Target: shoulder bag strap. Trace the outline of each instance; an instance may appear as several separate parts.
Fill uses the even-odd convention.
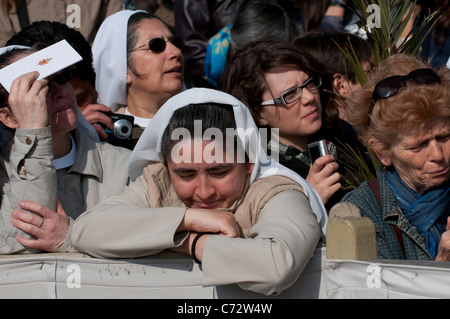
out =
[[[405,251],[402,234],[400,229],[398,226],[390,224],[393,230],[401,249],[404,260],[405,258]],[[369,182],[368,183],[371,189],[378,201],[381,207],[382,207],[382,203],[380,193],[379,187],[377,179],[374,179]]]

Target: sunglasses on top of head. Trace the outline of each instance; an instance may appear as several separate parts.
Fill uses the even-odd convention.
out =
[[[373,93],[372,97],[372,101],[375,103],[380,99],[388,98],[397,94],[399,90],[407,85],[407,80],[411,81],[412,83],[422,85],[424,84],[429,85],[437,83],[441,83],[439,77],[433,69],[427,68],[420,68],[422,69],[417,69],[404,76],[400,75],[395,75],[382,80],[376,84]]]
[[[139,50],[147,46],[149,50],[155,53],[161,53],[165,51],[167,44],[167,42],[171,42],[174,46],[181,50],[183,50],[183,49],[185,45],[185,41],[181,37],[177,36],[173,36],[168,40],[163,39],[165,38],[154,38],[150,40],[145,44],[138,47],[130,51],[133,52]]]

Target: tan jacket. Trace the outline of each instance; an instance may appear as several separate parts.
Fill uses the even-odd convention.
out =
[[[234,284],[235,282],[245,289],[267,294],[279,293],[294,283],[311,257],[321,236],[320,227],[300,186],[286,177],[274,176],[258,180],[251,184],[233,207],[235,215],[247,238],[229,238],[225,236],[212,235],[207,238],[203,254],[203,286]],[[75,222],[72,233],[72,244],[80,251],[94,256],[108,258],[132,258],[155,254],[163,250],[181,245],[188,236],[188,232],[176,233],[177,228],[183,219],[186,207],[178,198],[168,175],[167,169],[161,164],[151,164],[144,170],[144,174],[126,188],[121,195],[111,197],[79,217]]]
[[[28,12],[30,23],[37,21],[44,20],[55,21],[63,23],[80,31],[87,40],[92,44],[101,23],[110,15],[123,9],[123,0],[31,0],[27,0]],[[0,45],[2,48],[10,38],[21,30],[19,21],[16,9],[14,8],[7,14],[0,8]]]
[[[69,168],[56,171],[53,165],[53,150],[50,126],[42,129],[28,130],[18,129],[12,142],[2,147],[0,155],[0,176],[2,187],[0,226],[0,254],[29,253],[36,253],[36,251],[24,248],[16,241],[16,235],[29,236],[11,225],[11,211],[19,208],[19,202],[23,200],[34,201],[55,210],[57,196],[60,201],[66,213],[71,219],[71,223],[81,214],[109,196],[120,193],[129,182],[127,166],[128,158],[131,153],[128,149],[118,148],[108,144],[95,142],[84,135],[74,134],[77,142],[77,157],[74,165]],[[61,248],[61,252],[71,249],[69,230],[65,245]]]

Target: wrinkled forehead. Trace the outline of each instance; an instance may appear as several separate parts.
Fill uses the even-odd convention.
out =
[[[450,134],[450,117],[444,118],[439,117],[425,123],[421,125],[417,125],[416,123],[409,123],[409,125],[406,124],[398,128],[397,140],[400,140],[419,143],[417,142],[428,140],[426,139],[434,138],[437,136],[446,136]]]

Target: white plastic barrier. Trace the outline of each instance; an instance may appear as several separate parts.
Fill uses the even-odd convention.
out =
[[[324,266],[324,281],[326,292],[328,298],[347,299],[354,298],[369,299],[373,299],[377,298],[382,299],[444,298],[446,299],[450,298],[450,262],[418,261],[403,261],[381,260],[374,261],[330,260],[326,260]]]
[[[75,299],[79,298],[112,299],[142,298],[173,299],[278,299],[368,298],[450,298],[450,262],[421,262],[326,260],[326,248],[318,248],[313,257],[295,284],[278,296],[266,296],[242,290],[236,285],[216,287],[201,287],[202,271],[189,256],[173,253],[165,253],[149,258],[125,260],[108,260],[91,258],[80,254],[52,254],[0,256],[0,298],[24,298]]]
[[[114,260],[96,259],[80,254],[49,254],[0,256],[0,298],[47,298],[51,299],[78,298],[117,298],[200,299],[227,298],[264,298],[260,294],[244,291],[236,285],[217,287],[201,287],[201,281],[202,273],[198,265],[194,263],[190,257],[181,254],[165,252],[150,258],[145,258],[125,260]],[[318,249],[314,257],[304,271],[297,283],[280,295],[270,298],[319,298],[324,289],[321,283],[323,249]]]

